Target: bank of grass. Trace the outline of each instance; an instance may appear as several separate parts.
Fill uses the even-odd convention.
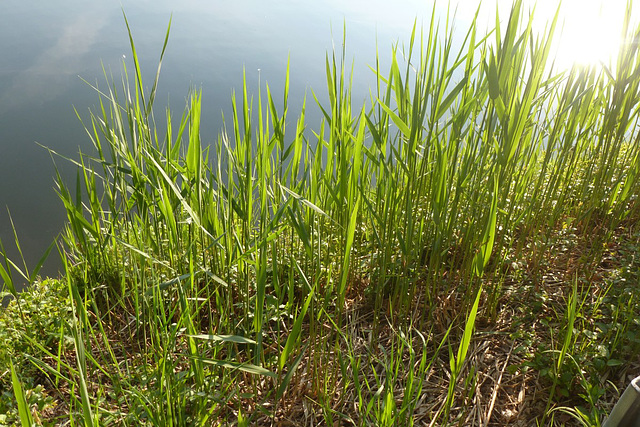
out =
[[[509,19],[486,36],[470,25],[461,50],[453,49],[453,20],[435,21],[415,30],[407,47],[394,46],[390,70],[372,66],[378,80],[367,103],[351,99],[351,78],[344,50],[327,55],[326,69],[329,104],[321,105],[323,122],[307,125],[304,109],[296,118],[289,116],[287,75],[284,94],[274,95],[267,86],[251,96],[247,87],[232,99],[233,113],[215,142],[200,140],[200,92],[192,92],[180,119],[168,111],[158,127],[153,106],[158,79],[144,85],[132,38],[134,68],[99,89],[100,104],[85,124],[95,150],[72,161],[78,166],[77,181],[70,185],[58,177],[58,192],[69,217],[58,248],[65,267],[63,279],[46,282],[19,296],[1,316],[0,384],[6,417],[1,422],[86,425],[463,425],[600,424],[631,377],[639,374],[638,275],[639,72],[639,27],[622,26],[627,42],[613,67],[575,68],[560,75],[550,70],[549,52],[555,21],[544,35],[536,35],[517,1]],[[5,257],[3,280],[11,291],[15,269]]]

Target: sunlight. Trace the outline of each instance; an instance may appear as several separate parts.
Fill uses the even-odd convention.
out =
[[[564,0],[562,6],[555,38],[556,42],[555,57],[557,67],[561,69],[571,68],[575,64],[588,66],[603,63],[608,66],[614,61],[622,42],[621,35],[626,9],[626,1],[588,0]],[[536,15],[546,19],[551,19],[557,7],[557,2],[543,1],[537,1]]]
[[[551,54],[555,59],[555,67],[559,70],[571,68],[575,64],[588,66],[602,63],[608,65],[614,60],[622,43],[621,34],[628,0],[563,0],[560,11]],[[533,29],[540,34],[545,33],[558,8],[559,0],[523,0],[523,15],[526,19],[530,12],[534,12]],[[496,8],[500,15],[502,23],[506,25],[514,0],[486,0],[482,2],[478,20],[479,28],[492,28],[495,22]],[[471,2],[467,0],[450,0],[456,9],[457,15],[464,22],[472,22],[479,1]],[[632,10],[631,23],[638,22],[640,7]]]
[[[621,34],[627,6],[627,0],[563,0],[554,37],[554,45],[551,53],[555,58],[556,69],[569,69],[575,64],[590,66],[602,63],[608,66],[614,61],[622,43]],[[539,33],[545,33],[558,8],[558,0],[523,0],[523,14],[526,18],[530,12],[534,12],[533,29]],[[483,1],[479,16],[480,28],[492,28],[495,19],[496,5],[502,21],[505,26],[514,0]],[[474,2],[472,7],[464,0],[452,0],[451,4],[457,6],[457,14],[464,22],[472,21],[478,2]],[[631,19],[632,24],[638,21],[638,8],[633,8]]]
[[[625,2],[607,2],[606,7],[603,1],[584,1],[574,0],[565,2],[564,19],[564,25],[559,36],[557,59],[560,65],[569,65],[576,63],[583,65],[591,65],[601,62],[608,64],[616,55],[621,45],[621,32],[625,10]]]

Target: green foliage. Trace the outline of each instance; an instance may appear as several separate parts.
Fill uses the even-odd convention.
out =
[[[616,69],[578,68],[557,74],[547,65],[555,21],[546,35],[535,35],[517,0],[503,32],[498,16],[492,34],[480,35],[473,21],[462,44],[454,48],[453,22],[435,23],[435,13],[426,31],[413,30],[408,47],[394,46],[389,71],[373,68],[377,81],[368,104],[355,108],[345,47],[326,56],[328,106],[317,103],[324,117],[317,128],[307,127],[304,105],[293,126],[288,104],[289,73],[281,104],[266,84],[253,99],[245,77],[241,94],[232,96],[232,115],[215,141],[201,141],[201,93],[194,89],[180,118],[167,111],[161,135],[154,103],[159,74],[147,90],[129,26],[133,72],[123,63],[123,81],[95,87],[101,101],[83,122],[94,147],[72,162],[78,169],[74,186],[57,177],[57,190],[69,218],[60,243],[66,279],[52,294],[45,290],[19,295],[24,318],[1,330],[0,363],[28,351],[30,362],[18,368],[27,397],[37,370],[64,391],[70,421],[86,425],[209,425],[217,422],[270,423],[298,403],[308,424],[407,425],[440,421],[464,425],[481,383],[477,353],[486,338],[501,335],[485,330],[511,307],[519,307],[520,316],[505,326],[523,363],[500,372],[535,369],[544,380],[550,420],[561,408],[581,419],[599,423],[599,400],[608,386],[597,381],[603,370],[612,370],[637,343],[637,294],[624,280],[637,276],[636,260],[617,278],[601,264],[622,227],[632,230],[638,218],[640,151],[637,125],[640,84],[638,44],[625,46]],[[426,405],[430,377],[443,372],[438,401]],[[4,256],[0,274],[13,295],[12,263]],[[628,254],[636,253],[639,241],[627,238]],[[527,321],[544,328],[514,332]],[[440,352],[446,342],[449,353],[448,369]],[[168,41],[169,27],[160,56],[158,74]],[[624,31],[631,36],[640,31],[625,25]],[[577,389],[580,401],[567,401]]]
[[[7,415],[0,416],[0,426],[17,424],[20,420],[13,390],[15,386],[12,381],[13,371],[12,360],[16,363],[15,369],[27,403],[27,408],[34,408],[36,415],[54,407],[54,396],[43,388],[42,380],[44,372],[30,360],[47,359],[54,355],[59,355],[70,348],[69,334],[70,310],[67,293],[63,283],[52,278],[41,281],[36,281],[33,286],[19,293],[23,317],[19,315],[19,307],[14,299],[0,313],[0,413]]]

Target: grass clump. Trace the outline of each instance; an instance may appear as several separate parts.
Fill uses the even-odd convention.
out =
[[[505,425],[519,422],[599,424],[636,366],[628,362],[638,349],[637,296],[638,202],[638,90],[640,85],[638,43],[627,43],[613,68],[576,68],[564,73],[552,72],[549,55],[555,20],[545,35],[535,35],[517,0],[505,29],[498,22],[490,35],[479,34],[473,22],[459,51],[453,48],[453,21],[431,21],[426,32],[415,29],[407,47],[394,46],[390,70],[372,67],[378,80],[369,100],[358,108],[352,99],[345,50],[326,56],[328,105],[320,105],[323,121],[314,129],[305,122],[306,103],[294,121],[288,113],[288,74],[281,102],[266,85],[252,97],[246,85],[232,100],[233,113],[215,142],[200,140],[201,94],[193,90],[179,120],[168,110],[160,133],[154,109],[157,76],[149,89],[143,81],[132,37],[133,70],[124,69],[122,81],[99,89],[100,103],[85,126],[95,150],[79,156],[75,187],[57,179],[58,191],[69,218],[60,243],[65,272],[66,303],[57,352],[35,355],[29,362],[48,374],[47,388],[59,403],[57,412],[42,423],[70,419],[84,425],[415,425]],[[638,40],[640,30],[624,23],[627,40]]]

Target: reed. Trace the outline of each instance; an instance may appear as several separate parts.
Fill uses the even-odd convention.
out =
[[[371,67],[377,79],[368,102],[351,99],[352,70],[346,62],[346,47],[326,56],[328,106],[316,101],[324,116],[314,131],[306,121],[306,101],[295,119],[288,108],[289,72],[281,103],[265,83],[253,97],[245,81],[241,93],[232,97],[232,113],[215,142],[201,141],[201,93],[193,89],[181,117],[167,110],[160,135],[154,103],[162,61],[169,38],[169,25],[151,90],[142,77],[131,28],[132,69],[125,62],[119,83],[105,73],[106,86],[94,86],[101,102],[83,123],[94,148],[71,161],[79,168],[74,186],[57,177],[57,190],[69,218],[60,242],[73,317],[68,324],[75,361],[61,350],[41,358],[54,380],[68,383],[69,417],[77,425],[256,425],[291,417],[304,424],[407,425],[423,423],[488,425],[512,350],[478,421],[472,409],[482,399],[479,355],[501,327],[508,306],[536,319],[555,309],[547,297],[547,311],[519,305],[528,298],[533,306],[548,291],[550,270],[559,267],[574,275],[554,291],[569,301],[567,309],[556,311],[559,324],[546,323],[550,334],[563,330],[561,345],[528,357],[516,369],[534,368],[548,376],[547,412],[553,418],[564,389],[594,386],[595,376],[576,385],[565,380],[574,345],[584,342],[579,352],[587,358],[598,343],[583,341],[573,331],[584,312],[601,313],[609,290],[586,302],[587,294],[597,289],[600,262],[623,226],[635,230],[640,166],[638,43],[625,44],[614,69],[591,67],[554,72],[549,54],[557,16],[544,34],[536,34],[517,0],[504,29],[498,17],[490,34],[479,34],[474,20],[461,46],[453,45],[453,18],[437,23],[435,13],[426,29],[414,27],[408,47],[393,46],[390,70]],[[585,401],[590,411],[566,410],[599,422],[598,401],[592,392]],[[6,258],[0,269],[5,285],[16,295],[10,274],[15,265]],[[27,422],[24,399],[16,372],[11,370],[23,422]],[[509,339],[525,348],[522,332],[506,321]],[[430,377],[442,378],[437,401],[430,400]],[[624,350],[617,337],[604,333],[613,353]],[[627,40],[638,41],[640,31],[624,21]],[[616,305],[615,313],[632,313],[633,305]],[[440,351],[449,348],[449,364]],[[636,333],[630,321],[623,330]],[[578,251],[578,241],[591,246]]]

